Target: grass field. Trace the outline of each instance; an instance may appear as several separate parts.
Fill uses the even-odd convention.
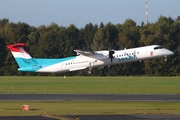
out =
[[[0,77],[0,93],[86,93],[109,94],[180,94],[180,77],[68,77],[68,75],[65,79],[61,76],[57,77],[28,77],[7,76],[3,77]],[[180,102],[131,102],[109,101],[49,101],[0,101],[0,116],[25,115],[42,115],[46,112],[48,112],[50,116],[72,115],[93,114],[154,114],[180,114]],[[21,107],[24,104],[28,104],[30,107],[30,111],[22,111]]]
[[[68,75],[65,79],[61,76],[57,77],[25,77],[7,76],[5,77],[0,77],[0,93],[89,93],[116,94],[180,94],[180,77],[68,77]]]
[[[16,101],[12,102],[8,101],[3,101],[1,102],[0,103],[0,115],[7,116],[17,115],[19,116],[32,115],[36,116],[37,115],[44,115],[46,111],[51,116],[73,115],[84,115],[91,114],[89,115],[100,114],[112,115],[117,114],[179,114],[180,112],[180,102],[128,102],[108,101],[85,101],[81,102],[67,101],[46,101],[42,102],[34,101]],[[22,111],[21,106],[24,104],[28,104],[30,107],[30,111]]]

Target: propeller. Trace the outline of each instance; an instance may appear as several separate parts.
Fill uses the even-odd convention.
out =
[[[109,53],[109,57],[111,61],[111,64],[114,58],[113,55],[115,53],[114,50],[111,49],[111,45],[110,43]]]
[[[111,61],[111,64],[113,59],[114,59],[113,55],[115,52],[111,50],[109,52],[109,57]]]

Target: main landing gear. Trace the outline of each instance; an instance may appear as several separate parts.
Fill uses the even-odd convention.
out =
[[[93,73],[92,70],[93,67],[91,63],[89,63],[89,67],[88,74],[91,75]],[[101,68],[99,71],[99,74],[103,75],[104,73],[104,69],[103,68],[105,67]]]
[[[167,57],[166,55],[164,61],[165,59],[165,63],[167,61]]]
[[[102,68],[99,72],[99,74],[103,75],[104,74],[104,70]]]
[[[99,74],[103,75],[104,74],[104,70],[102,68],[100,71],[99,69]],[[91,75],[93,73],[92,70],[88,70],[88,74]]]
[[[92,71],[90,70],[88,70],[88,74],[91,75],[92,73]]]

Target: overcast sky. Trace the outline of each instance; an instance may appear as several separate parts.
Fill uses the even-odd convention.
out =
[[[105,24],[109,22],[113,24],[122,23],[129,18],[133,20],[140,26],[141,22],[146,20],[146,0],[0,0],[0,19],[8,18],[10,22],[16,23],[20,21],[20,22],[24,22],[32,26],[37,26],[44,25],[49,26],[52,22],[56,23],[60,26],[68,27],[72,23],[79,28],[83,27],[89,23],[96,24],[100,25],[101,21]],[[159,16],[161,15],[175,19],[180,16],[180,12],[179,8],[180,4],[180,0],[148,0],[148,10],[149,22],[156,22]]]

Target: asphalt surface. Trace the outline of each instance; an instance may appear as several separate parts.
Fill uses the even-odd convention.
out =
[[[85,116],[81,115],[83,116],[77,116],[81,119],[79,120],[180,120],[180,115],[102,115],[104,116],[100,115],[89,116]],[[74,119],[77,117],[75,116],[68,116],[66,117]]]
[[[176,101],[180,102],[180,94],[170,95],[172,94],[0,94],[0,102],[1,100],[6,101],[4,100],[13,101],[172,101]]]
[[[79,120],[180,120],[180,115],[92,115],[86,116],[82,115],[81,117],[81,115],[77,117],[79,117]],[[54,118],[39,116],[10,116],[12,117],[6,116],[8,117],[4,116],[6,117],[0,117],[0,120],[62,120],[58,118]],[[76,120],[77,116],[63,116],[64,119],[63,120],[66,118],[69,120]]]
[[[58,120],[56,119],[47,117],[39,116],[2,116],[4,117],[0,117],[0,120]]]
[[[67,101],[65,100],[72,101],[163,101],[170,102],[175,101],[180,102],[180,94],[171,95],[169,94],[0,94],[0,101]],[[90,115],[86,116],[82,115],[79,116],[80,120],[180,120],[180,115],[150,115],[146,114],[148,115]],[[58,120],[58,117],[57,119],[48,117],[38,116],[3,116],[5,117],[0,117],[0,120]],[[63,116],[69,118],[72,120],[75,120],[76,116]]]

